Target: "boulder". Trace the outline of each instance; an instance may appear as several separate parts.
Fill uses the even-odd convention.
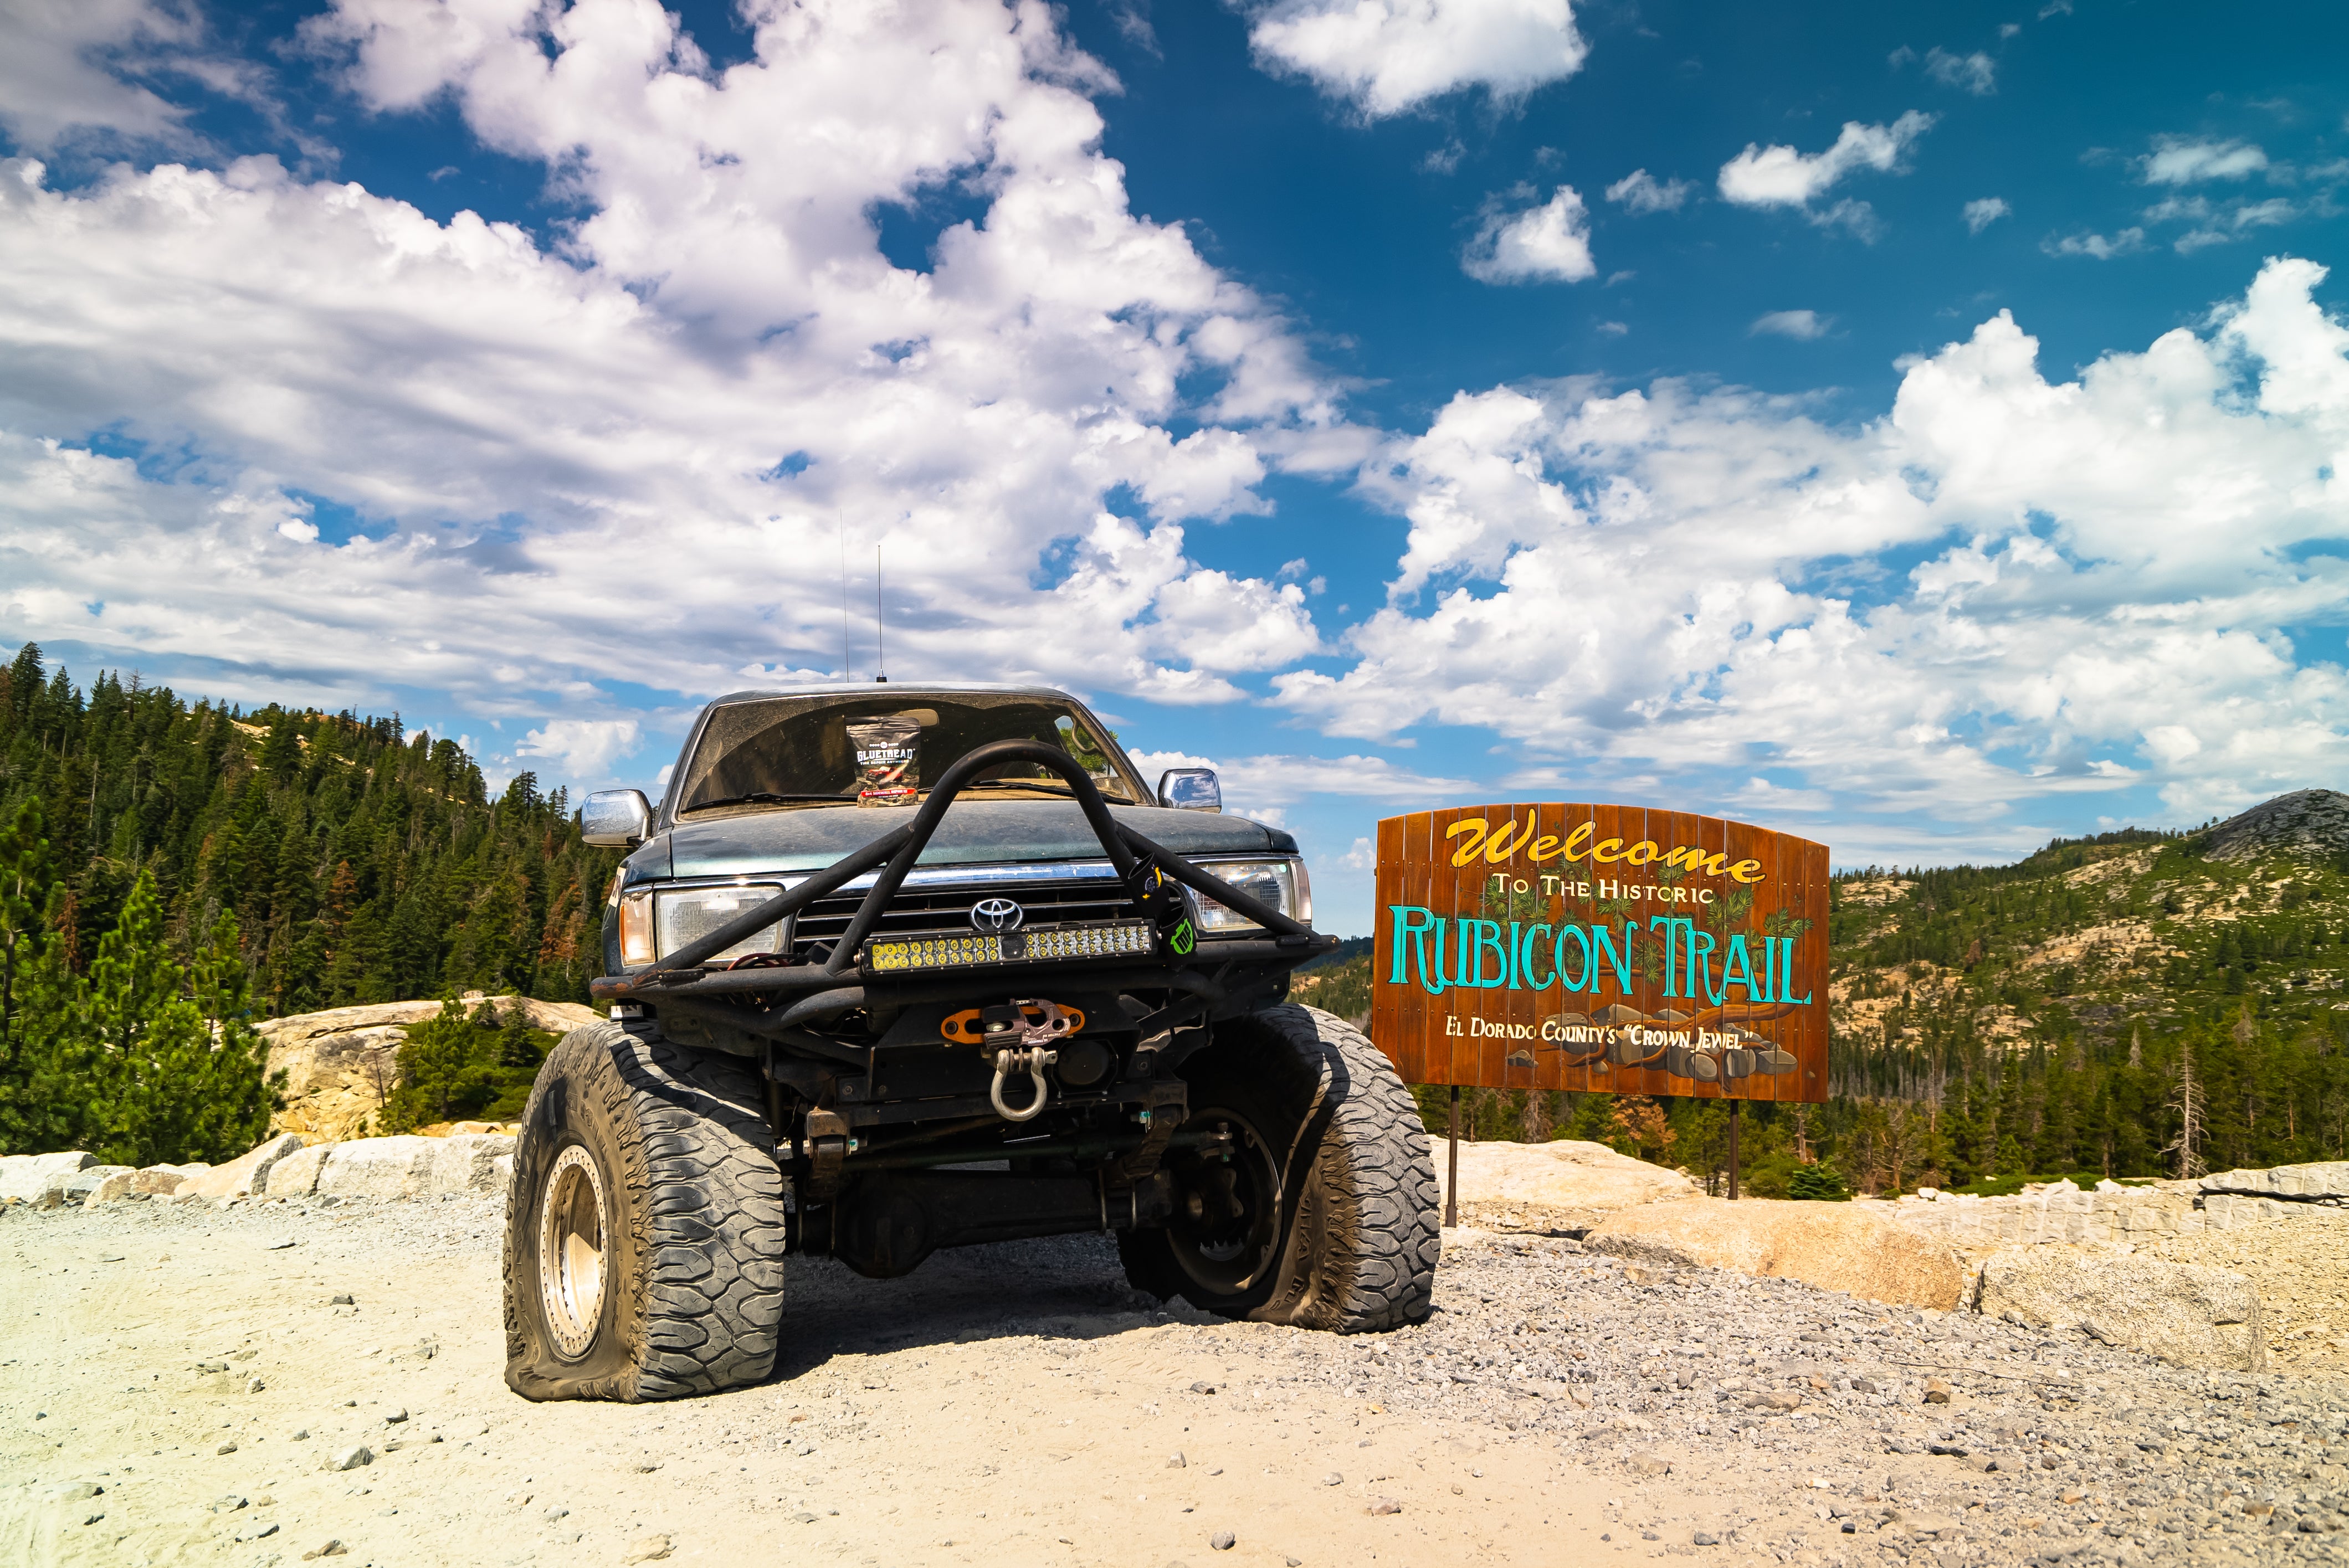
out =
[[[61,1193],[66,1181],[75,1174],[98,1164],[95,1156],[86,1151],[74,1150],[48,1154],[0,1156],[0,1201],[37,1202],[52,1185]]]
[[[304,1148],[304,1140],[291,1133],[273,1136],[237,1159],[199,1173],[179,1190],[179,1194],[212,1199],[264,1192],[267,1176],[276,1162]]]
[[[1984,1263],[1973,1301],[1978,1311],[1993,1317],[2010,1316],[2029,1327],[2082,1331],[2107,1343],[2130,1346],[2186,1367],[2259,1371],[2266,1365],[2259,1296],[2250,1278],[2222,1269],[2078,1249],[2017,1248],[1995,1253]]]
[[[1899,1223],[1889,1206],[1754,1199],[1735,1202],[1702,1198],[1629,1208],[1608,1218],[1585,1237],[1586,1247],[1647,1263],[1723,1268],[1754,1275],[1788,1278],[1881,1303],[1950,1309],[1960,1305],[1967,1284],[1965,1269],[1951,1247]]]
[[[273,1128],[330,1142],[357,1135],[368,1119],[378,1114],[397,1080],[397,1055],[406,1037],[405,1026],[437,1013],[439,1003],[411,1002],[340,1008],[263,1022],[257,1029],[268,1045],[268,1069],[287,1074],[284,1105],[272,1119]]]
[[[414,1197],[430,1192],[435,1158],[444,1140],[412,1135],[346,1140],[331,1147],[319,1171],[315,1190],[320,1196],[389,1198]]]
[[[108,1180],[119,1176],[136,1175],[137,1168],[112,1164],[96,1164],[69,1174],[64,1181],[62,1191],[66,1202],[75,1204],[86,1204]]]
[[[340,1146],[332,1142],[309,1145],[273,1165],[267,1178],[264,1195],[274,1198],[306,1197],[314,1192],[323,1166],[331,1150]]]
[[[2196,1184],[2204,1194],[2223,1194],[2280,1199],[2337,1198],[2349,1199],[2349,1161],[2282,1166],[2265,1170],[2236,1170],[2201,1177]]]
[[[460,1134],[436,1140],[439,1145],[433,1158],[430,1180],[433,1192],[502,1192],[510,1176],[515,1139],[494,1134]]]
[[[353,1140],[379,1110],[397,1080],[397,1057],[409,1026],[440,1012],[439,1001],[409,1001],[350,1006],[264,1021],[255,1027],[267,1045],[269,1069],[287,1073],[285,1107],[273,1118],[273,1130],[296,1131],[316,1141]],[[596,1010],[582,1006],[505,995],[486,1000],[501,1020],[519,1007],[532,1026],[563,1033],[598,1020]],[[480,993],[467,993],[460,1004],[471,1010],[485,1001]]]
[[[99,1184],[88,1200],[88,1203],[98,1204],[125,1200],[134,1196],[166,1197],[174,1194],[196,1176],[212,1169],[207,1163],[186,1165],[158,1165],[138,1170],[120,1171]]]
[[[1569,1140],[1544,1143],[1482,1142],[1459,1144],[1460,1207],[1488,1220],[1495,1211],[1537,1213],[1560,1229],[1578,1229],[1594,1224],[1609,1213],[1661,1201],[1688,1198],[1700,1190],[1687,1176],[1620,1154],[1600,1143]],[[1449,1186],[1448,1147],[1438,1138],[1433,1151],[1439,1185]]]

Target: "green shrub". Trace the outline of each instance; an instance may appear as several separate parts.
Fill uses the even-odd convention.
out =
[[[1790,1199],[1801,1201],[1847,1201],[1850,1195],[1844,1180],[1829,1162],[1803,1166],[1795,1171],[1788,1180],[1786,1196]]]
[[[382,1131],[399,1134],[437,1123],[466,1119],[511,1120],[521,1115],[540,1064],[559,1036],[530,1027],[521,1006],[510,1006],[502,1025],[486,1002],[471,1016],[455,998],[445,998],[440,1013],[409,1027],[398,1055],[398,1086],[385,1103]]]

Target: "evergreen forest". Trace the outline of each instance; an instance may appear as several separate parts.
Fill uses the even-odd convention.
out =
[[[453,740],[404,732],[398,719],[184,700],[169,689],[105,672],[85,690],[27,643],[0,675],[0,1152],[81,1147],[123,1163],[226,1158],[259,1140],[273,1105],[254,1020],[350,1004],[451,995],[466,989],[581,1001],[597,965],[602,899],[618,855],[583,845],[568,799],[523,772],[492,798],[475,762]]]

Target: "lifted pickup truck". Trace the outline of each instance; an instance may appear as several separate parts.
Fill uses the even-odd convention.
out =
[[[509,1197],[504,1287],[509,1385],[530,1398],[652,1399],[713,1391],[770,1377],[783,1327],[785,1256],[826,1253],[869,1277],[901,1276],[938,1247],[1078,1232],[1112,1233],[1135,1287],[1223,1315],[1344,1331],[1384,1329],[1425,1318],[1439,1244],[1433,1163],[1413,1103],[1386,1060],[1357,1029],[1286,998],[1290,971],[1335,945],[1311,929],[1307,870],[1289,834],[1222,813],[1214,773],[1175,769],[1150,790],[1108,729],[1068,694],[1040,688],[873,686],[742,693],[711,703],[696,722],[657,809],[635,790],[591,795],[582,815],[588,841],[627,849],[604,916],[604,974],[591,988],[610,1021],[573,1031],[547,1057],[526,1109]]]

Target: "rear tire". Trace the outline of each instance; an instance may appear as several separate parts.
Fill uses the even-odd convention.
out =
[[[1288,1004],[1217,1026],[1216,1042],[1184,1065],[1192,1109],[1185,1129],[1222,1128],[1230,1157],[1179,1148],[1164,1162],[1175,1179],[1175,1212],[1167,1229],[1122,1233],[1119,1244],[1130,1284],[1164,1300],[1178,1295],[1200,1308],[1222,1315],[1345,1332],[1388,1329],[1427,1318],[1441,1241],[1432,1149],[1413,1102],[1385,1057],[1358,1029],[1319,1009]]]
[[[503,1283],[509,1387],[530,1399],[595,1398],[634,1402],[704,1393],[760,1381],[771,1375],[779,1339],[785,1236],[783,1185],[755,1070],[733,1058],[635,1038],[615,1025],[600,1023],[570,1032],[543,1064],[526,1109],[509,1191]]]

